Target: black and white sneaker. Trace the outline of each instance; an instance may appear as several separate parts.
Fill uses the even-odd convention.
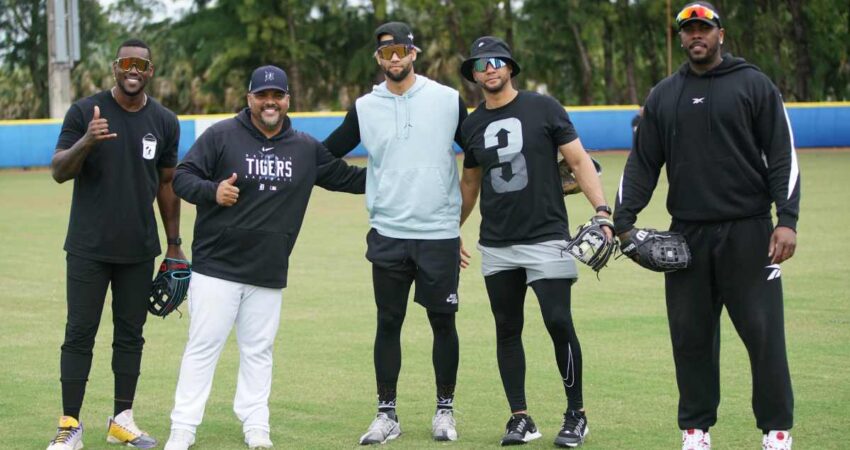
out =
[[[526,414],[513,414],[506,425],[506,430],[501,442],[501,446],[516,445],[521,445],[533,440],[541,437],[542,435],[538,430],[531,417]]]
[[[577,447],[582,445],[589,432],[586,415],[583,411],[573,410],[567,410],[564,416],[562,427],[554,442],[555,445],[561,447]]]

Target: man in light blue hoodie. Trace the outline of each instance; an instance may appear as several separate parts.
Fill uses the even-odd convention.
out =
[[[458,363],[458,339],[455,322],[460,255],[459,227],[461,200],[458,171],[453,142],[460,143],[460,125],[468,114],[458,92],[414,72],[413,64],[421,50],[414,45],[412,31],[406,23],[390,22],[375,29],[376,59],[387,80],[374,87],[372,92],[357,99],[341,125],[323,142],[334,155],[342,157],[362,142],[368,153],[366,193],[371,229],[367,236],[367,259],[372,262],[374,291],[378,314],[374,354],[379,410],[368,430],[359,440],[362,445],[382,443],[397,437],[402,433],[396,411],[396,387],[401,365],[400,334],[406,311],[410,288],[414,281],[416,285],[414,300],[426,309],[434,335],[433,358],[436,381],[436,410],[432,423],[432,437],[440,442],[458,439],[452,410]]]

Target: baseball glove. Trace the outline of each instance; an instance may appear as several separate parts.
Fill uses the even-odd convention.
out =
[[[191,263],[188,261],[169,258],[165,258],[161,264],[158,273],[153,281],[149,302],[148,309],[151,314],[164,318],[181,305],[187,296],[191,274]]]
[[[621,242],[620,246],[622,253],[643,267],[656,272],[671,272],[686,268],[690,265],[691,259],[690,250],[684,237],[681,233],[666,231],[658,231],[654,229],[641,229],[635,228],[630,231],[627,238]]]
[[[563,159],[558,163],[558,167],[562,185],[563,195],[565,196],[583,192],[565,159]],[[599,162],[594,159],[592,159],[594,165],[597,173],[600,177],[602,173],[602,168]]]
[[[575,236],[570,242],[567,247],[569,254],[579,261],[591,267],[594,271],[598,272],[607,265],[607,262],[616,250],[616,241],[608,238],[604,231],[603,227],[608,227],[613,230],[613,222],[605,216],[593,216],[585,225],[580,226]]]

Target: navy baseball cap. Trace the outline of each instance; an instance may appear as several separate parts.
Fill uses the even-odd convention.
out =
[[[695,21],[701,21],[715,27],[719,28],[723,27],[721,22],[720,15],[716,7],[710,3],[705,1],[697,1],[686,4],[678,14],[675,19],[679,30],[688,23]]]
[[[375,31],[376,49],[386,45],[400,44],[415,48],[419,52],[423,51],[414,44],[414,37],[412,30],[408,24],[401,22],[388,22],[378,27]],[[381,36],[388,35],[392,37],[392,40],[387,39],[381,40]]]
[[[520,72],[520,67],[512,57],[510,47],[501,39],[491,36],[484,36],[475,40],[471,46],[470,55],[461,65],[461,73],[468,81],[475,82],[472,71],[475,61],[482,58],[498,58],[511,63],[511,77],[517,76]]]
[[[288,92],[288,83],[287,76],[283,69],[270,65],[257,68],[253,73],[248,88],[249,93],[255,93],[266,90],[277,90],[285,93]]]

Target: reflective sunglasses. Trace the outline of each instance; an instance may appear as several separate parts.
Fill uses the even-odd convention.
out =
[[[495,70],[497,70],[507,65],[507,62],[499,58],[492,57],[490,58],[482,58],[475,60],[473,67],[475,71],[480,72],[486,72],[488,64]]]
[[[715,20],[719,25],[720,21],[720,17],[715,11],[707,7],[700,5],[691,5],[681,10],[676,17],[676,22],[678,26],[684,21],[696,17],[711,20]]]
[[[125,57],[121,58],[117,58],[114,62],[115,65],[124,72],[129,72],[134,66],[140,72],[144,72],[148,71],[151,66],[151,61],[143,58],[135,57]]]
[[[393,44],[378,48],[377,52],[381,59],[388,60],[392,59],[393,54],[397,54],[400,58],[404,58],[410,54],[414,46],[410,46],[403,44]]]

